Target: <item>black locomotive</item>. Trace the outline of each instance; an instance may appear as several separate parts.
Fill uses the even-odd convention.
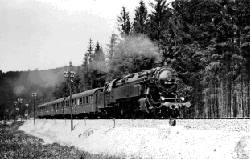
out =
[[[75,118],[82,118],[86,117],[91,118],[164,118],[174,118],[178,116],[179,108],[183,106],[189,107],[191,103],[187,102],[184,103],[184,98],[177,97],[176,91],[178,86],[175,71],[169,67],[158,67],[153,69],[127,75],[122,78],[118,78],[108,83],[103,87],[85,91],[77,94],[72,94],[72,113]],[[48,102],[38,106],[38,117],[43,118],[65,118],[70,117],[71,112],[70,101],[70,97],[65,98],[61,98],[54,101]]]

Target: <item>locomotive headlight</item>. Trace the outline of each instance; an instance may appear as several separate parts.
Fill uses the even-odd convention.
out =
[[[159,75],[158,77],[160,79],[158,80],[171,81],[172,77],[172,74],[170,70],[163,70]]]

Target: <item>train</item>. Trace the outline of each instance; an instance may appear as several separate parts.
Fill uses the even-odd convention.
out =
[[[177,93],[176,93],[178,85],[176,72],[170,66],[163,66],[161,67],[156,67],[149,70],[144,70],[140,72],[129,74],[121,78],[117,78],[105,84],[105,86],[85,91],[66,97],[58,99],[38,105],[38,111],[37,116],[40,118],[108,118],[119,118],[123,119],[138,118],[170,118],[174,116],[170,114],[178,114],[180,107],[189,107],[191,106],[190,102],[186,101],[184,97],[178,97]]]

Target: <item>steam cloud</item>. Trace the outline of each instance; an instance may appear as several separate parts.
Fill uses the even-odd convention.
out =
[[[149,38],[144,35],[139,35],[135,36],[128,36],[122,40],[120,42],[116,47],[115,50],[115,57],[122,55],[125,55],[129,57],[139,55],[145,56],[146,57],[155,58],[155,60],[159,60],[159,57],[158,48]]]
[[[139,35],[137,36],[130,36],[126,37],[119,42],[115,47],[114,55],[113,56],[110,60],[109,65],[109,70],[113,71],[117,71],[117,69],[124,68],[123,73],[129,73],[129,70],[132,70],[136,63],[135,60],[137,60],[140,66],[140,61],[143,62],[146,58],[151,60],[155,63],[158,63],[160,59],[159,50],[158,48],[150,39],[143,35]]]
[[[38,70],[23,72],[21,74],[17,80],[13,82],[13,90],[15,95],[20,95],[26,93],[27,93],[30,91],[41,91],[37,89],[40,88],[42,88],[55,87],[55,86],[60,84],[64,80],[63,73],[64,69],[62,68],[57,68],[59,69],[47,70]]]

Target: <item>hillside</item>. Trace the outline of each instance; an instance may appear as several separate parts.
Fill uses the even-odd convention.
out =
[[[37,93],[37,103],[39,103],[53,99],[54,99],[53,91],[65,80],[63,74],[67,70],[67,66],[62,66],[64,67],[59,67],[54,69],[42,70],[15,71],[10,71],[5,73],[1,73],[0,80],[0,118],[4,117],[3,116],[4,110],[6,110],[7,114],[13,115],[14,111],[13,106],[14,108],[14,101],[17,101],[18,96],[19,97],[23,98],[23,104],[27,104],[32,105],[32,99],[31,95],[33,91]],[[76,66],[73,66],[73,70],[76,72],[80,68]]]

